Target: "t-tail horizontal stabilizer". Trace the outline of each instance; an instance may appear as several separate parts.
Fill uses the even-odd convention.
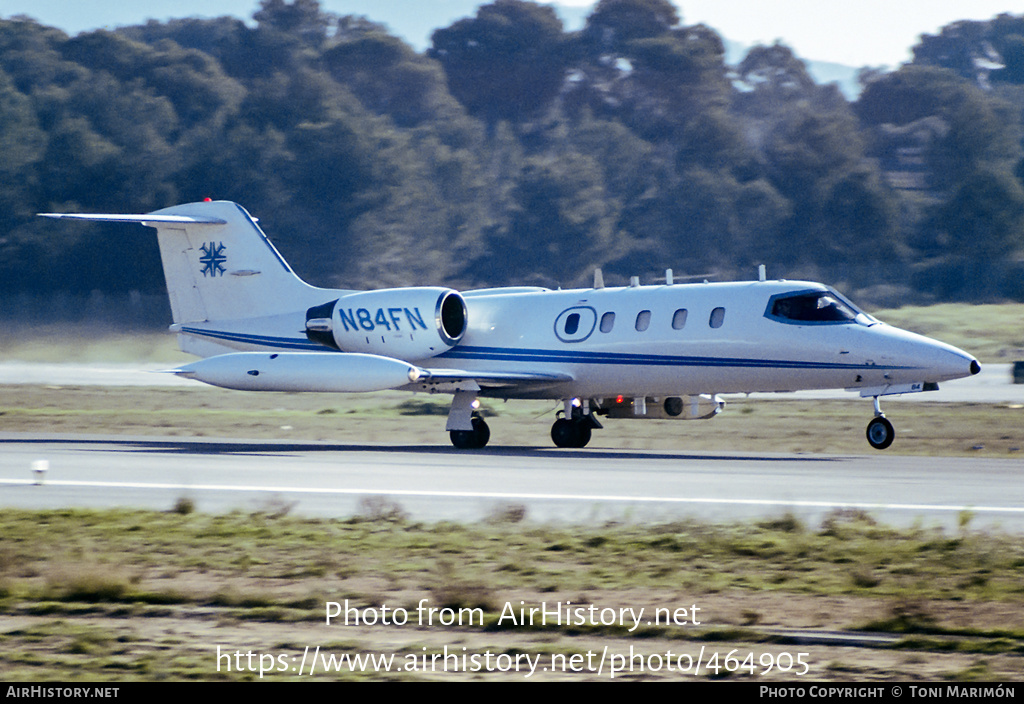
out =
[[[146,214],[86,214],[70,213],[66,214],[52,213],[40,213],[41,217],[70,220],[128,223],[138,223],[146,225],[168,224],[223,225],[227,222],[219,218],[195,216],[185,216]]]
[[[44,217],[75,221],[92,221],[141,224],[156,228],[174,323],[192,323],[270,316],[301,310],[323,303],[326,293],[305,283],[298,277],[245,209],[230,201],[207,201],[176,206],[145,214],[73,213],[65,214],[45,213]]]

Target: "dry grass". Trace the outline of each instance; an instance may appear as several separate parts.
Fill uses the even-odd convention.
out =
[[[1024,650],[1024,593],[1017,578],[1024,556],[1018,537],[962,530],[955,536],[924,529],[895,530],[851,513],[835,513],[815,528],[786,515],[756,524],[708,525],[691,521],[650,526],[552,527],[515,519],[471,525],[411,523],[390,510],[345,520],[314,520],[269,513],[214,515],[128,511],[5,511],[0,516],[3,556],[0,569],[0,667],[7,680],[259,679],[252,671],[225,670],[215,653],[225,651],[300,655],[306,645],[334,653],[434,654],[446,647],[463,652],[524,653],[543,656],[591,652],[695,653],[699,651],[771,654],[806,652],[813,680],[1015,678]],[[633,632],[623,626],[498,623],[502,610],[543,603],[589,604],[615,608],[682,610],[701,625],[645,625]],[[326,601],[349,602],[361,611],[404,608],[413,613],[422,599],[435,608],[482,610],[484,623],[444,626],[326,626],[324,619]],[[779,629],[889,632],[903,649],[848,648],[778,639]],[[472,678],[523,679],[522,674],[437,675],[322,673],[317,679],[397,679]],[[538,679],[609,679],[592,672],[540,673]],[[792,673],[773,672],[766,681],[793,681]],[[680,679],[663,670],[639,678]],[[271,679],[296,678],[295,672],[268,674]]]
[[[0,429],[10,432],[118,434],[225,437],[367,444],[449,445],[443,417],[436,415],[434,399],[395,392],[372,394],[295,394],[238,392],[212,388],[45,387],[27,386],[0,386]],[[731,401],[723,413],[708,421],[656,421],[606,420],[604,430],[595,431],[590,448],[757,452],[862,453],[869,451],[863,431],[872,414],[870,404],[853,396],[849,401],[771,401],[739,398]],[[1024,409],[1007,405],[915,403],[892,402],[885,407],[897,430],[897,439],[888,454],[1015,457],[1024,447]],[[548,447],[551,443],[549,433],[556,404],[549,402],[513,401],[508,403],[484,400],[493,446]]]

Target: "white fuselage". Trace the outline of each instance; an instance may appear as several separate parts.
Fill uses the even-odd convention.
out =
[[[837,388],[874,390],[914,383],[933,383],[970,375],[973,357],[949,345],[889,326],[857,311],[856,319],[814,321],[786,319],[772,313],[771,301],[793,294],[836,295],[823,285],[809,282],[765,281],[565,290],[495,290],[464,293],[468,325],[462,341],[439,355],[405,362],[438,369],[559,374],[573,379],[548,385],[483,389],[480,394],[511,398],[597,398],[625,394],[631,396],[676,396],[718,393]],[[294,314],[264,318],[257,327],[252,319],[183,327],[194,338],[215,342],[211,354],[237,350],[330,351],[297,334],[303,327],[303,310]]]
[[[598,397],[616,394],[660,396],[834,388],[869,388],[919,382],[937,382],[969,375],[973,357],[949,345],[882,324],[867,316],[851,322],[819,323],[784,322],[765,315],[772,296],[797,291],[827,291],[819,283],[774,281],[627,287],[502,295],[467,296],[469,328],[461,344],[431,362],[431,366],[485,368],[499,362],[504,369],[568,372],[575,380],[560,396]],[[581,321],[574,334],[565,333],[566,311],[579,312]],[[543,396],[559,396],[558,388],[546,390]]]
[[[667,271],[665,285],[604,288],[595,274],[595,289],[561,290],[513,288],[458,292],[440,286],[359,291],[320,289],[302,282],[244,208],[227,200],[185,204],[146,214],[45,214],[60,219],[139,223],[156,228],[180,349],[204,358],[171,371],[181,376],[232,389],[268,391],[365,391],[393,389],[453,394],[446,427],[457,449],[480,449],[489,441],[489,428],[475,409],[477,396],[560,399],[565,402],[551,429],[556,447],[584,447],[599,424],[595,416],[694,419],[711,417],[722,407],[716,393],[842,388],[875,397],[875,418],[868,424],[867,437],[873,448],[884,449],[893,442],[894,428],[881,412],[878,396],[935,389],[938,382],[979,373],[976,359],[949,345],[879,323],[822,283],[781,281],[672,285]]]

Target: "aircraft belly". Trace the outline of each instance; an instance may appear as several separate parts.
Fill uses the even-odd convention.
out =
[[[684,357],[665,355],[646,355],[620,359],[610,352],[608,357],[598,356],[586,361],[573,360],[562,363],[539,361],[532,363],[463,357],[457,362],[445,360],[443,365],[458,369],[548,374],[569,374],[575,380],[530,388],[516,387],[481,391],[482,395],[516,398],[608,397],[620,394],[639,396],[694,395],[704,393],[736,393],[806,389],[845,388],[857,384],[858,374],[867,381],[865,368],[858,365],[784,359],[770,360],[756,358]],[[544,356],[539,350],[533,353],[539,360]]]

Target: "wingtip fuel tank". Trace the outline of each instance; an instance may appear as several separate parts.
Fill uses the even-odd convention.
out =
[[[406,362],[378,355],[358,354],[284,352],[280,353],[242,352],[211,357],[187,364],[171,371],[179,376],[230,389],[257,391],[272,391],[371,392],[401,387],[418,380],[424,371]]]

